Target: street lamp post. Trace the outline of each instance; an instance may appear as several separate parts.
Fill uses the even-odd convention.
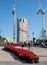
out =
[[[32,52],[33,50],[33,44],[34,32],[32,34]]]
[[[1,30],[0,32],[0,39],[1,37]]]

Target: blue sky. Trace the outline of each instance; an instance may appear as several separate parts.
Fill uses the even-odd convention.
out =
[[[38,6],[38,2],[37,1],[39,0],[16,0],[16,18],[20,17],[24,17],[28,18],[28,26],[29,40],[33,39],[32,38],[32,32],[36,33],[33,35],[37,38],[39,38],[39,35],[41,31],[42,27],[42,18],[41,14],[37,15]],[[2,37],[13,37],[13,14],[12,16],[13,4],[14,0],[0,0],[0,29],[1,33],[0,33]],[[42,6],[46,11],[47,9],[47,0],[41,0],[42,4]],[[44,18],[45,24],[44,22],[45,25],[44,26],[47,32],[47,10],[45,16],[44,14]]]

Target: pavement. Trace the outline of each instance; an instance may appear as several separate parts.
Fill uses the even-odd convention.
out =
[[[10,53],[3,50],[1,50],[5,47],[0,47],[0,62],[8,62],[15,61],[13,57],[12,57]]]
[[[33,51],[35,53],[40,57],[47,57],[47,48],[35,47],[31,48]]]
[[[14,62],[19,63],[20,62],[18,58],[14,53],[7,51],[3,50],[4,47],[0,47],[0,62]],[[42,61],[43,62],[47,62],[47,48],[34,47],[32,48],[31,46],[30,50],[32,51],[40,57],[40,63]],[[23,49],[29,49],[27,48],[23,47],[25,48]]]

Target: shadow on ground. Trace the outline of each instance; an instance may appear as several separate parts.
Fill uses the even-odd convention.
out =
[[[13,60],[17,60],[25,64],[31,64],[23,59],[20,59],[16,54],[15,52],[14,54],[14,52],[3,48],[2,50],[8,53],[10,53],[10,55],[15,59]]]

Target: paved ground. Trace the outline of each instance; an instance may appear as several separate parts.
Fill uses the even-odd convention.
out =
[[[8,51],[3,50],[3,47],[0,47],[0,65],[17,65],[18,64],[18,65],[30,65],[29,63],[26,62],[25,61],[21,60],[14,53]],[[35,64],[35,65],[47,65],[47,49],[46,48],[35,47],[33,48],[33,52],[35,52],[40,57],[40,60],[39,61],[41,61],[38,64]],[[27,47],[26,49],[28,49]],[[31,50],[32,48],[30,49]],[[24,48],[25,49],[25,48]],[[34,65],[34,64],[33,64]]]
[[[43,57],[41,56],[46,57],[47,57],[47,48],[43,48],[37,47],[33,47],[33,49],[31,48],[33,51],[34,52],[39,56]]]
[[[39,63],[38,64],[20,63],[18,62],[18,63],[15,62],[4,62],[4,63],[2,63],[0,62],[0,65],[47,65],[47,62]],[[19,64],[18,63],[19,63]]]
[[[0,62],[4,62],[15,61],[11,54],[8,52],[3,50],[2,51],[3,47],[0,47]]]

